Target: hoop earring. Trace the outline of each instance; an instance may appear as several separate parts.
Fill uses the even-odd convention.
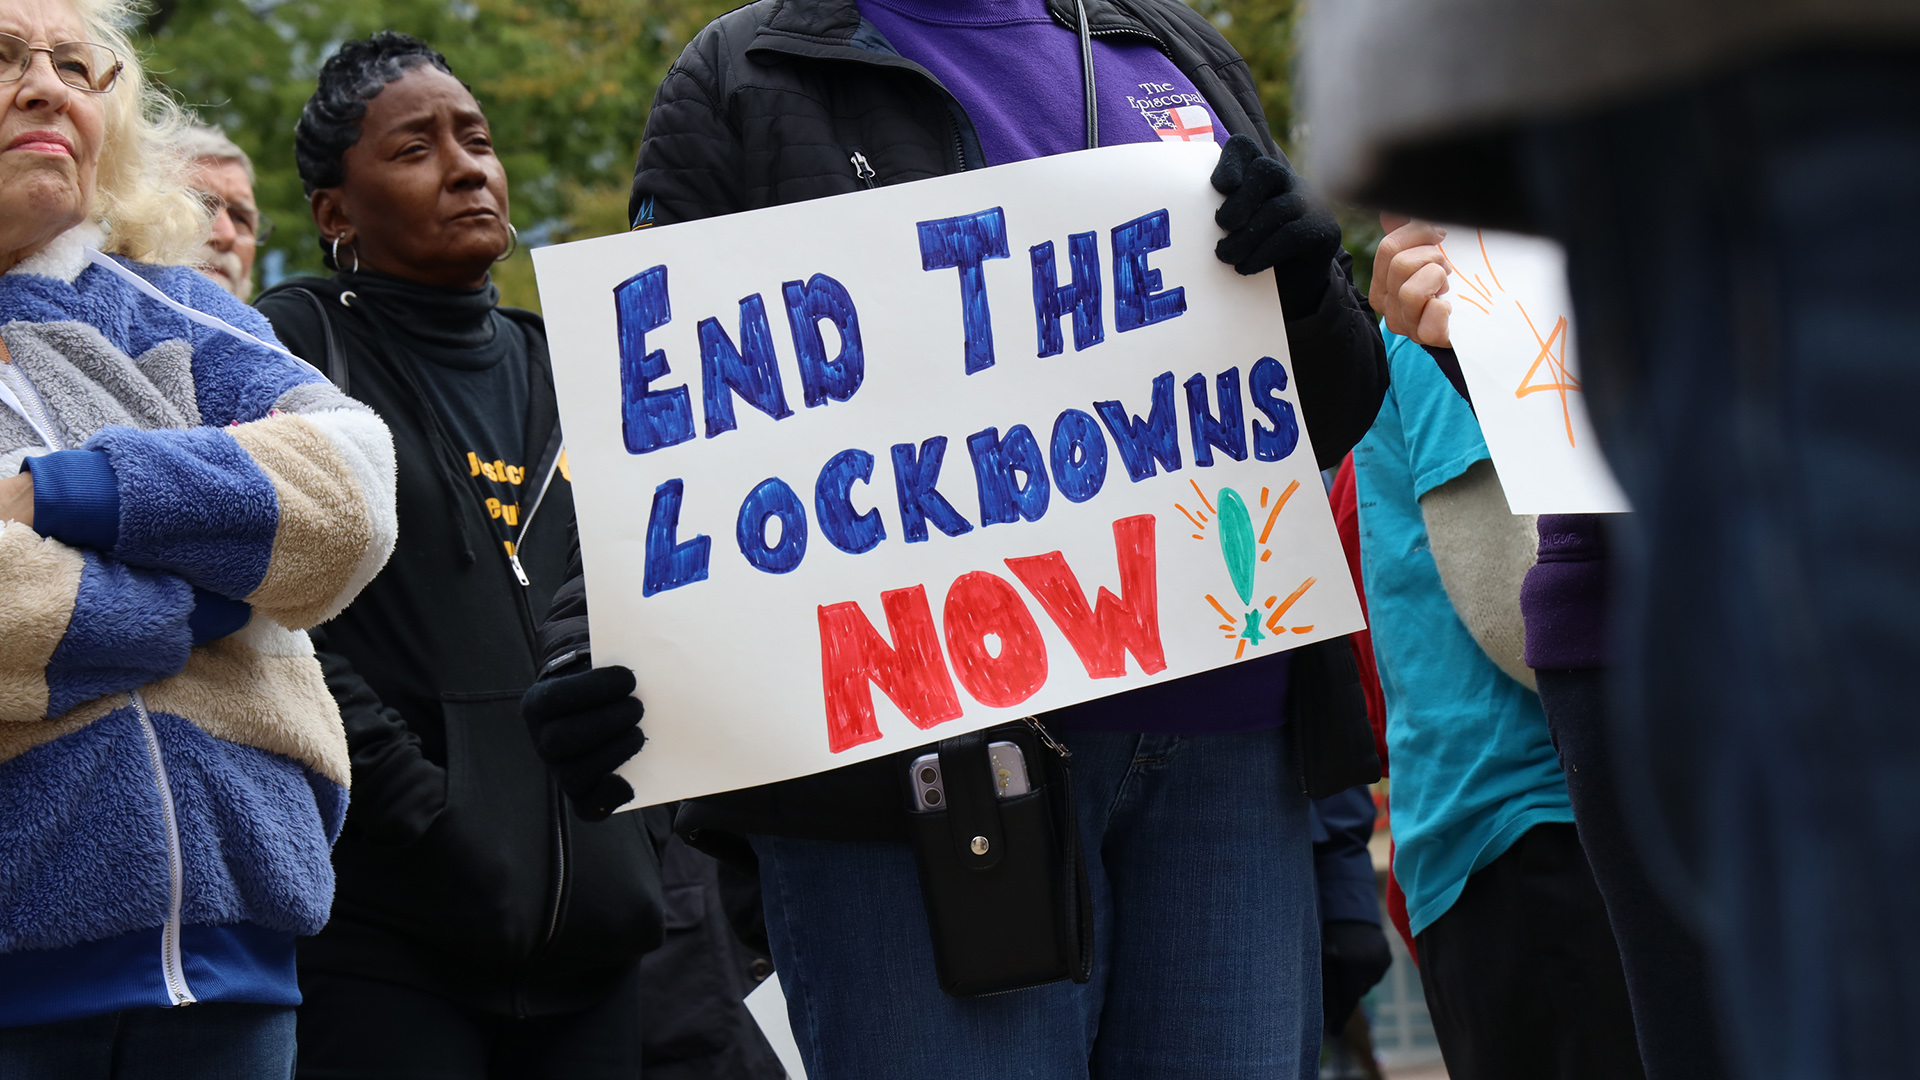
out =
[[[506,251],[493,261],[497,264],[508,259],[518,250],[518,235],[517,230],[509,221],[508,225],[510,240]]]
[[[331,245],[331,259],[336,270],[343,270],[338,251],[342,236],[337,234],[333,239]],[[348,272],[357,273],[361,267],[356,248],[350,248],[353,258],[353,267]]]

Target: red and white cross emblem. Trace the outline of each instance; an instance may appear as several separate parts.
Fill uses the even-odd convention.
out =
[[[1212,141],[1214,132],[1211,115],[1204,106],[1193,105],[1177,107],[1166,111],[1152,111],[1145,115],[1161,140],[1188,142],[1197,140]]]

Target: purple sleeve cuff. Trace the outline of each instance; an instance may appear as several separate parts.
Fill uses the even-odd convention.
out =
[[[193,607],[188,617],[188,627],[193,645],[198,646],[233,634],[246,625],[252,614],[251,606],[242,601],[231,599],[195,585],[193,589]]]
[[[71,546],[106,552],[111,551],[118,541],[120,526],[120,500],[116,473],[106,453],[95,450],[64,450],[24,460],[21,468],[34,476],[34,531]]]

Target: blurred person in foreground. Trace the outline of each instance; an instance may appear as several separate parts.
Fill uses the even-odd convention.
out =
[[[689,841],[759,869],[769,943],[807,1071],[836,1080],[933,1076],[1304,1077],[1316,1074],[1321,1027],[1320,937],[1307,800],[1296,774],[1286,725],[1337,717],[1350,694],[1356,724],[1366,722],[1348,642],[1339,638],[1056,711],[1041,718],[1069,749],[1093,918],[1093,955],[1088,983],[1062,981],[986,997],[942,994],[900,786],[913,752],[686,803],[675,822]],[[1327,468],[1367,430],[1385,390],[1383,347],[1353,283],[1336,220],[1306,189],[1270,135],[1248,67],[1211,23],[1177,0],[1014,0],[956,6],[923,0],[760,0],[711,22],[677,60],[658,93],[640,148],[630,209],[635,228],[728,214],[1105,145],[1196,140],[1221,147],[1211,182],[1221,196],[1212,242],[1221,261],[1274,282],[1302,410],[1312,418],[1311,453]],[[537,726],[638,707],[633,671],[609,665],[536,683],[526,709]],[[580,622],[566,649],[585,649],[585,582],[564,586],[553,613]]]
[[[395,540],[391,441],[381,421],[278,346],[266,321],[190,268],[208,223],[170,146],[178,115],[147,84],[122,27],[130,10],[102,0],[0,0],[0,894],[0,1076],[55,1080],[287,1077],[294,1061],[295,941],[326,923],[334,885],[328,852],[347,806],[348,747],[305,629],[334,616],[383,565]]]
[[[1462,1080],[1630,1080],[1643,1076],[1618,946],[1575,823],[1574,809],[1532,671],[1524,665],[1520,592],[1537,544],[1534,518],[1511,513],[1473,411],[1421,346],[1390,331],[1386,337],[1392,381],[1373,428],[1353,453],[1360,540],[1372,638],[1384,692],[1393,778],[1389,791],[1396,877],[1404,890],[1425,998],[1450,1077]]]
[[[1517,597],[1525,631],[1524,665],[1532,672],[1566,782],[1578,831],[1618,945],[1647,1080],[1718,1080],[1728,1075],[1714,1021],[1713,1002],[1702,942],[1660,895],[1633,844],[1612,751],[1604,682],[1609,662],[1609,521],[1617,514],[1540,514],[1537,523],[1537,559],[1527,571]],[[1383,214],[1386,235],[1377,250],[1370,300],[1390,331],[1410,339],[1434,358],[1462,398],[1472,402],[1450,340],[1449,264],[1442,249],[1445,231],[1430,223]]]
[[[199,269],[245,303],[253,293],[253,268],[259,245],[272,233],[272,222],[259,211],[254,194],[255,175],[251,159],[220,130],[197,123],[181,132],[178,150],[192,163],[188,186],[207,204],[211,217],[211,228],[199,260]]]
[[[481,107],[436,51],[408,35],[384,32],[345,43],[324,65],[294,134],[297,163],[332,278],[298,278],[267,292],[259,305],[286,341],[387,420],[394,433],[402,530],[393,561],[351,608],[316,633],[316,646],[346,726],[357,792],[334,861],[341,885],[327,929],[301,943],[300,1077],[630,1078],[641,1069],[639,956],[661,940],[657,852],[640,813],[583,820],[568,793],[572,762],[544,763],[519,716],[519,698],[536,676],[535,627],[568,569],[573,506],[543,324],[534,313],[501,308],[488,271],[514,248],[506,178]],[[609,768],[640,750],[635,727],[609,753]]]
[[[1658,885],[1705,940],[1733,1074],[1753,1080],[1920,1076],[1920,940],[1905,905],[1920,883],[1920,726],[1911,719],[1920,654],[1920,428],[1909,415],[1920,392],[1920,342],[1906,261],[1920,241],[1920,7],[1911,0],[1555,0],[1444,0],[1413,6],[1382,0],[1316,5],[1304,56],[1315,165],[1344,198],[1426,218],[1547,233],[1566,246],[1586,398],[1609,460],[1634,509],[1616,535],[1609,720],[1636,842]]]

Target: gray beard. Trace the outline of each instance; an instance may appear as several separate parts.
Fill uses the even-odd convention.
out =
[[[205,248],[202,252],[201,267],[216,270],[223,276],[207,275],[232,293],[243,303],[249,301],[253,288],[250,276],[243,273],[243,262],[237,254]]]

